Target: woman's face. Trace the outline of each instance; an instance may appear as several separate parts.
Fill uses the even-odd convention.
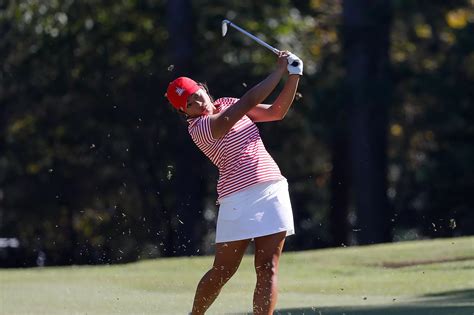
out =
[[[204,115],[208,115],[213,113],[215,107],[211,101],[209,96],[203,88],[201,88],[196,92],[188,97],[187,102],[186,110],[186,114],[190,117],[195,117]]]

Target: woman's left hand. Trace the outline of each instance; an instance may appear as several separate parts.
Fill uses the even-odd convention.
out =
[[[300,75],[300,77],[303,73],[303,62],[299,57],[292,53],[289,53],[288,56],[288,71],[290,75]]]

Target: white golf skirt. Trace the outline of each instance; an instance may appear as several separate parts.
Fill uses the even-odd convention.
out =
[[[247,239],[259,237],[285,231],[287,236],[295,234],[292,210],[288,189],[288,184],[286,179],[271,181],[256,184],[218,200],[220,205],[218,215],[216,231],[216,243],[226,242]]]

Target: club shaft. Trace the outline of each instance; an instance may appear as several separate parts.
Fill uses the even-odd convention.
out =
[[[228,23],[228,24],[235,29],[239,31],[252,39],[263,46],[270,50],[274,53],[278,55],[280,52],[279,50],[273,47],[257,37],[243,29],[231,22]]]

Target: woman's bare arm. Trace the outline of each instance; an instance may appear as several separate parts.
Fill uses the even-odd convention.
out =
[[[277,85],[286,71],[287,65],[287,57],[285,53],[283,53],[279,56],[277,69],[276,69],[266,78],[243,95],[242,98],[233,105],[220,113],[210,116],[210,125],[213,138],[217,139],[222,137],[231,129],[233,125],[245,115],[254,107],[264,101]]]
[[[265,104],[260,104],[252,108],[247,114],[252,121],[257,122],[264,122],[280,120],[284,118],[289,109],[293,102],[295,96],[299,81],[299,75],[290,75],[284,87],[273,104],[269,105]]]

